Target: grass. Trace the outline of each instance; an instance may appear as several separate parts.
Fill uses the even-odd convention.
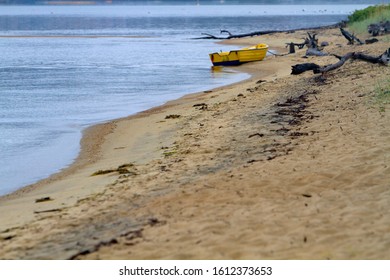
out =
[[[379,105],[379,110],[383,113],[390,103],[390,78],[387,78],[387,79],[381,82],[379,82],[375,88],[375,93],[374,102],[378,107]]]
[[[382,37],[382,40],[385,42],[390,42],[390,35],[386,35]]]
[[[386,5],[380,5],[367,7],[366,9],[356,11],[348,17],[348,26],[354,33],[359,34],[367,34],[367,29],[368,25],[374,23],[378,23],[382,21],[390,20],[390,4]]]

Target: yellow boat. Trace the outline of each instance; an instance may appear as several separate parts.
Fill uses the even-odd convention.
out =
[[[239,65],[243,63],[255,61],[260,61],[264,59],[268,50],[268,44],[258,44],[253,46],[245,48],[238,50],[232,50],[228,52],[224,52],[214,53],[209,54],[211,61],[214,66],[226,66]]]

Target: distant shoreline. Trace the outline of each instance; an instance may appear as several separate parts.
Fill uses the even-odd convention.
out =
[[[92,38],[90,39],[99,38],[155,38],[151,36],[143,36],[123,35],[0,35],[0,38],[51,38]]]

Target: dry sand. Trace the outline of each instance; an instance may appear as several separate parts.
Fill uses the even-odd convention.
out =
[[[239,68],[254,75],[249,80],[207,92],[190,95],[134,116],[94,127],[85,133],[80,156],[75,164],[61,173],[0,200],[0,258],[5,259],[374,259],[390,259],[390,104],[377,97],[377,88],[389,83],[390,68],[352,60],[322,79],[310,72],[297,76],[290,76],[291,65],[311,61],[322,65],[337,62],[333,56],[302,58],[306,50],[299,50],[296,54],[268,57],[262,62],[248,64]],[[373,45],[349,46],[337,29],[317,30],[319,40],[331,42],[326,51],[342,55],[351,51],[363,51],[378,56],[389,47],[389,37],[381,37],[379,42]],[[286,52],[284,44],[291,41],[300,42],[305,35],[304,31],[287,34],[283,33],[230,41],[235,44],[269,43],[271,49]],[[98,170],[100,175],[90,176]]]

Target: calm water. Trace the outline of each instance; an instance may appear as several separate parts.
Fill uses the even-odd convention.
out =
[[[69,165],[77,155],[82,130],[88,126],[111,119],[130,115],[192,92],[204,90],[245,79],[249,75],[227,68],[219,72],[212,71],[207,53],[227,48],[208,40],[191,40],[205,32],[218,35],[220,29],[227,29],[234,33],[239,33],[275,29],[279,30],[332,24],[346,18],[347,14],[363,6],[333,6],[89,6],[0,6],[0,195],[5,194],[50,175]]]

